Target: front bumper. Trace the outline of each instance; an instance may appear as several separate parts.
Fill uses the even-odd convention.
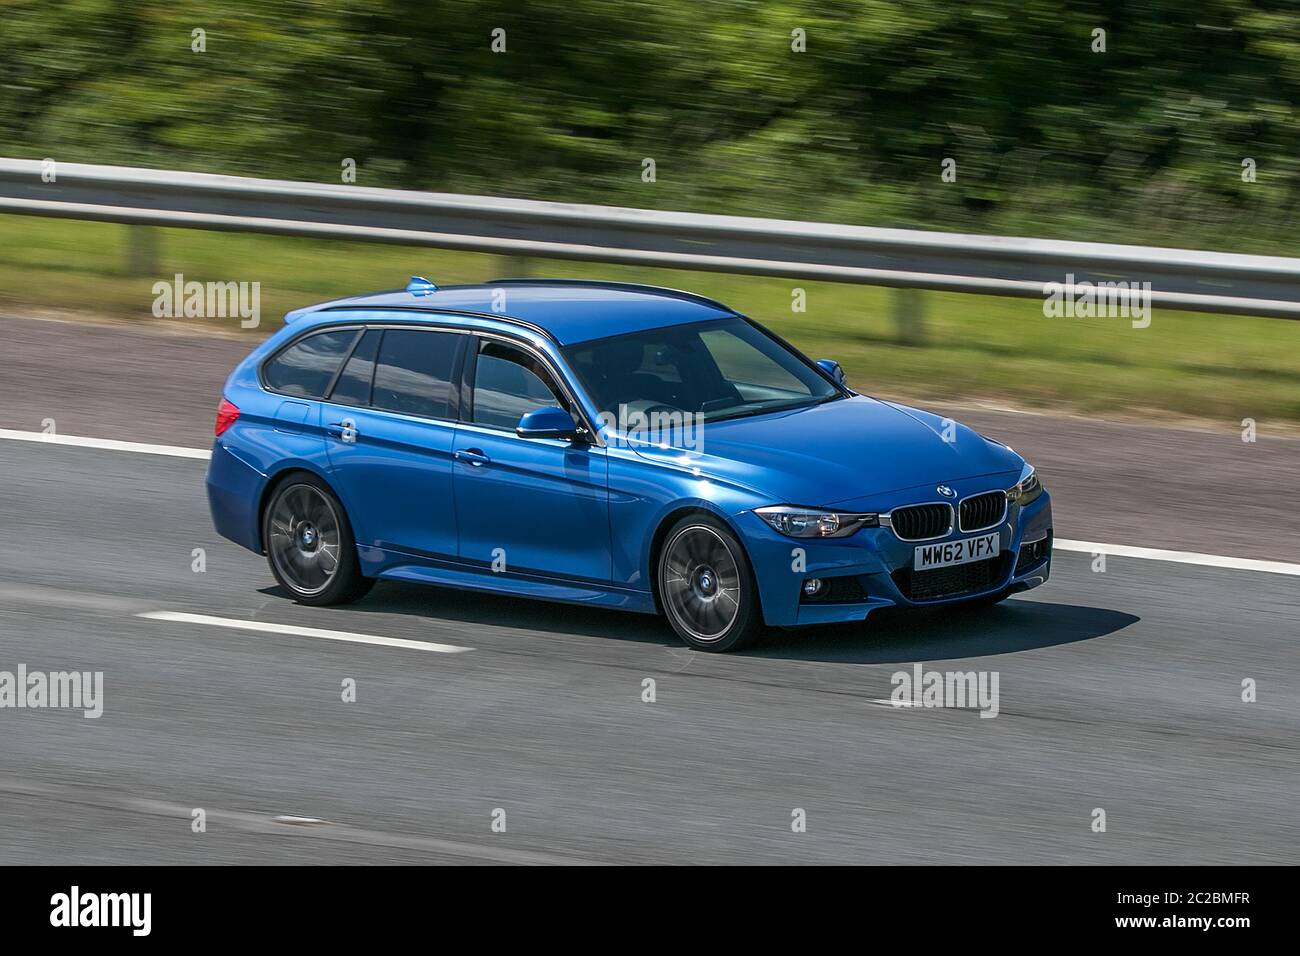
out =
[[[751,511],[736,516],[756,576],[765,622],[774,626],[795,626],[861,620],[878,607],[930,607],[964,602],[1004,591],[1015,592],[1038,586],[1049,580],[1051,564],[1052,514],[1050,494],[1046,490],[1027,507],[1010,506],[1004,521],[994,529],[972,533],[952,532],[938,542],[978,536],[997,529],[1000,536],[1000,553],[983,567],[957,566],[968,570],[954,575],[950,583],[954,593],[942,593],[947,585],[921,587],[910,578],[915,546],[923,542],[903,541],[888,527],[864,529],[844,539],[793,539],[779,534]],[[804,581],[815,577],[825,582],[821,599],[805,599],[802,594]],[[920,597],[938,590],[942,597]]]

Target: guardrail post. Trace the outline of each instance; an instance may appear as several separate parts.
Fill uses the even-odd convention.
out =
[[[127,228],[127,274],[134,277],[143,277],[156,276],[158,271],[157,260],[157,231],[155,227],[138,224],[129,224]]]
[[[892,314],[896,329],[897,339],[900,343],[908,345],[923,345],[926,337],[923,290],[912,288],[895,288],[892,294]]]
[[[528,257],[520,255],[509,255],[501,257],[501,267],[502,271],[501,278],[526,278],[530,276],[530,261]]]

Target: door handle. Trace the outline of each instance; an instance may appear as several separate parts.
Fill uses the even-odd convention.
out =
[[[352,419],[346,419],[340,422],[330,423],[325,427],[326,434],[332,437],[337,438],[349,443],[355,442],[358,433],[355,423]]]
[[[476,448],[460,449],[455,452],[455,457],[457,460],[464,461],[475,467],[480,467],[490,462],[490,458],[479,449]]]

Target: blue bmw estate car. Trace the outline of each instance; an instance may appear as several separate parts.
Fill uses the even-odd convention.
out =
[[[1048,580],[1053,532],[1050,499],[1032,468],[1010,448],[953,421],[851,391],[835,361],[812,362],[762,326],[717,302],[686,292],[607,282],[513,280],[439,288],[418,276],[403,290],[334,301],[296,311],[228,377],[220,407],[206,488],[219,533],[268,558],[272,575],[293,598],[311,606],[356,600],[384,578],[663,614],[682,640],[703,651],[742,647],[761,629],[864,619],[875,609],[995,601]]]

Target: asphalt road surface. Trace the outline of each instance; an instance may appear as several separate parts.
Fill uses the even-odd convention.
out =
[[[777,633],[749,654],[716,656],[689,652],[654,618],[383,582],[351,608],[297,607],[277,590],[262,559],[214,536],[205,506],[202,460],[0,440],[0,671],[103,671],[103,716],[89,720],[76,710],[0,709],[0,863],[536,863],[1300,863],[1295,794],[1300,766],[1300,587],[1292,576],[1111,557],[1101,573],[1088,554],[1058,552],[1050,585],[981,612],[898,615],[861,625]],[[26,370],[0,378],[1,427],[39,429],[24,417],[45,409],[63,432],[200,446],[215,402],[205,380],[167,400],[152,393],[157,364],[78,366],[86,333],[74,325],[46,335],[46,362],[14,345],[31,323],[10,338],[6,367]],[[1224,503],[1164,502],[1141,486],[1109,490],[1120,514],[1148,514],[1147,529],[1177,529],[1176,540],[1098,532],[1085,502],[1058,494],[1061,536],[1295,561],[1295,509],[1278,510],[1273,480],[1236,490],[1248,525],[1280,520],[1269,535],[1216,548]],[[998,673],[1000,711],[890,707],[891,674],[923,669]],[[1118,446],[1099,471],[1159,470],[1154,455],[1205,456],[1203,478],[1161,476],[1204,492],[1239,466],[1225,436],[1154,430],[1157,438]],[[1009,415],[996,435],[1018,446],[1047,439],[1043,419]],[[219,383],[220,340],[195,340],[188,354]],[[314,635],[239,629],[241,622],[306,626]],[[1077,422],[1088,442],[1132,428]],[[140,617],[161,612],[219,618],[218,624]],[[394,639],[456,646],[458,654],[393,644]],[[1086,473],[1061,467],[1062,484],[1088,488]],[[1251,449],[1297,467],[1278,443]],[[1242,702],[1244,679],[1257,682],[1257,701]],[[131,382],[145,382],[133,405],[122,404]],[[206,551],[206,571],[193,571],[194,548]],[[794,811],[806,814],[806,832],[791,831]],[[1105,810],[1106,832],[1093,832],[1095,809]],[[656,701],[642,701],[645,679],[655,680]],[[193,832],[194,810],[204,810],[206,832]],[[355,681],[355,703],[342,700],[344,681]]]

